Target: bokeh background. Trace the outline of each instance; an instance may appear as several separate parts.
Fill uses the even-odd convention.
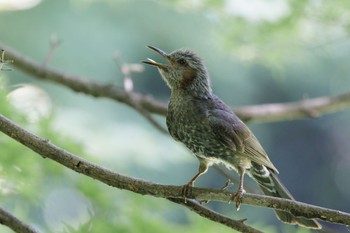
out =
[[[100,83],[111,83],[123,87],[123,75],[116,61],[136,64],[148,57],[160,59],[144,45],[153,45],[169,52],[184,47],[193,49],[204,59],[210,73],[214,92],[228,104],[234,107],[264,103],[297,101],[320,96],[334,96],[350,90],[350,2],[341,0],[328,1],[234,0],[169,0],[165,1],[117,0],[68,0],[52,1],[28,0],[24,1],[2,0],[0,4],[0,41],[36,61],[43,62],[50,50],[50,41],[60,42],[48,65],[63,72],[80,75]],[[13,66],[11,71],[0,71],[1,91],[0,112],[24,127],[74,153],[123,174],[160,183],[179,185],[185,184],[197,171],[198,162],[185,148],[157,130],[135,111],[124,105],[107,99],[98,99],[71,91],[59,85],[34,79]],[[201,218],[181,207],[163,200],[114,189],[82,176],[37,155],[5,136],[0,134],[0,204],[18,217],[45,232],[232,232],[228,228]],[[315,118],[291,121],[249,124],[279,171],[282,180],[297,200],[350,213],[350,111],[345,110]],[[207,205],[217,211],[237,219],[248,218],[248,223],[266,232],[310,232],[304,229],[279,223],[272,210],[243,205],[238,213],[232,205],[212,202]],[[143,67],[143,71],[131,73],[135,91],[148,94],[166,102],[170,92],[153,67]],[[197,186],[219,188],[225,183],[225,177],[212,169],[198,180]],[[325,224],[333,232],[349,232],[345,226]],[[245,183],[258,192],[252,181],[247,178]],[[154,116],[164,126],[164,117]],[[12,232],[5,227],[0,226],[0,232]]]

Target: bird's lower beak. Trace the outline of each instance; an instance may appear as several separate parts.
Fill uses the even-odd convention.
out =
[[[143,63],[151,65],[156,66],[159,68],[163,69],[167,69],[167,65],[165,64],[159,63],[149,58],[148,57],[146,61],[142,61]]]
[[[148,57],[146,61],[142,61],[142,62],[150,65],[157,66],[157,67],[162,69],[165,70],[168,68],[168,65],[166,64],[159,63],[149,58]],[[153,50],[163,57],[168,61],[170,62],[171,65],[171,60],[169,59],[169,55],[165,52],[158,48],[151,46],[146,46],[149,48]]]

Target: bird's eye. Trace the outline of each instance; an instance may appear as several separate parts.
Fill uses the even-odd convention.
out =
[[[187,66],[188,64],[186,60],[182,58],[177,61],[178,63],[179,64],[183,66]]]

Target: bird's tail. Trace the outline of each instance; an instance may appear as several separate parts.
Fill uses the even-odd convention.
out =
[[[294,200],[294,199],[287,189],[286,189],[277,176],[273,171],[268,170],[265,166],[256,164],[254,163],[250,171],[251,176],[255,179],[265,195],[276,197],[284,198]],[[280,221],[290,224],[297,224],[309,228],[318,229],[322,228],[320,224],[316,220],[312,219],[308,219],[303,217],[298,217],[287,211],[275,210],[277,216]]]

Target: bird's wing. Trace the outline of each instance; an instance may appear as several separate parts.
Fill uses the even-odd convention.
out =
[[[265,151],[259,142],[254,135],[250,130],[229,108],[222,102],[215,101],[215,105],[208,109],[207,115],[208,123],[210,127],[219,139],[221,141],[227,146],[231,148],[236,152],[243,155],[248,157],[251,160],[259,164],[264,165],[269,168],[277,172],[277,170],[269,159]]]

